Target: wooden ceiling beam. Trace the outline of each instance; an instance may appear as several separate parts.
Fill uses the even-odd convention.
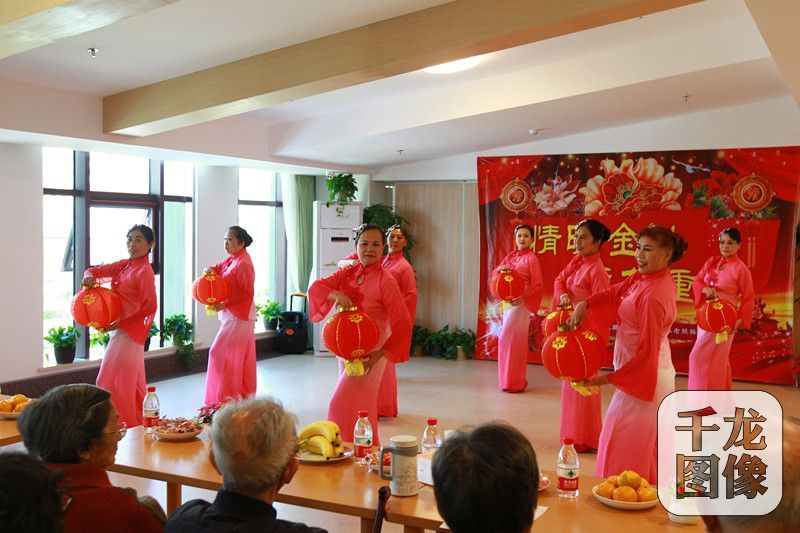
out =
[[[178,0],[1,0],[0,5],[0,59],[18,54],[43,46],[64,38],[75,36],[113,23],[124,18],[141,14],[156,8],[172,3]]]
[[[409,72],[433,65],[535,42],[694,3],[699,0],[490,0],[459,0],[374,23],[105,97],[103,101],[104,132],[142,136],[175,129],[246,112],[288,101]]]

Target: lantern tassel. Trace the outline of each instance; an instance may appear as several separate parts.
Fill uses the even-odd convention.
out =
[[[715,335],[715,344],[720,344],[728,341],[728,331],[727,329],[720,332]]]
[[[345,372],[347,376],[354,377],[363,376],[365,372],[363,362],[361,359],[355,359],[353,360],[345,360],[344,364],[345,368]]]
[[[583,396],[587,397],[591,396],[600,392],[599,386],[587,386],[585,381],[578,382],[576,381],[571,381],[571,385],[574,390]]]
[[[213,316],[217,314],[217,311],[214,305],[206,305],[205,308],[207,317],[208,316]]]

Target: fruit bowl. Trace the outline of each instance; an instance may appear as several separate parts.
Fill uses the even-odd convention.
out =
[[[305,450],[299,452],[299,459],[301,463],[308,464],[327,464],[344,460],[353,456],[353,448],[345,445],[343,455],[340,457],[336,457],[326,458],[321,455]]]
[[[612,508],[624,510],[642,510],[651,508],[655,506],[659,503],[659,499],[643,502],[629,502],[611,499],[601,496],[596,492],[597,486],[593,486],[592,491],[594,497],[602,503]]]
[[[21,411],[19,412],[0,412],[0,419],[14,420],[18,418],[21,413]]]

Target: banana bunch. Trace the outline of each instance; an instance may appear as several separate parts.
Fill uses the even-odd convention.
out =
[[[300,449],[319,455],[327,459],[342,457],[344,454],[344,449],[338,425],[332,421],[322,420],[310,424],[302,428],[298,436],[298,442]]]

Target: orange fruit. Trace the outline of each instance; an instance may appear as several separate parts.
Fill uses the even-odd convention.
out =
[[[604,498],[613,499],[613,495],[615,488],[614,486],[607,482],[602,482],[596,486],[596,491],[595,489],[596,494]]]
[[[618,501],[633,502],[637,502],[637,493],[632,487],[628,486],[620,486],[613,491],[613,499]]]
[[[618,487],[618,475],[612,475],[607,478],[606,482],[610,484],[614,487]]]
[[[646,478],[642,477],[641,479],[640,488],[639,486],[640,489],[644,487],[645,488],[650,488],[651,486],[647,480]]]
[[[653,501],[658,499],[658,495],[655,489],[651,487],[647,487],[641,486],[636,492],[639,502],[644,502]]]
[[[18,413],[22,411],[28,404],[29,402],[25,401],[27,402],[22,402],[15,405],[13,411],[14,413]]]
[[[17,394],[12,397],[10,401],[11,401],[12,405],[16,406],[17,404],[26,402],[29,400],[25,395],[19,394]]]
[[[14,407],[12,403],[10,401],[6,400],[2,400],[1,402],[0,400],[0,412],[12,412]]]
[[[622,472],[619,476],[618,481],[618,486],[628,486],[634,489],[638,489],[641,483],[641,476],[633,470],[627,470]]]

